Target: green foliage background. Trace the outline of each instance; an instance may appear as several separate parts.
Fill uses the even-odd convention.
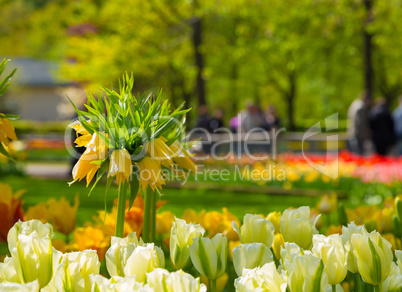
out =
[[[184,99],[188,106],[197,107],[196,78],[199,68],[195,63],[193,39],[193,24],[200,20],[202,25],[202,42],[199,49],[204,58],[202,73],[206,86],[206,99],[211,108],[223,107],[228,118],[244,107],[246,99],[261,103],[262,108],[274,103],[285,122],[289,122],[288,106],[290,93],[294,90],[294,110],[296,125],[307,118],[319,118],[337,112],[345,119],[348,106],[363,90],[363,29],[373,35],[373,64],[375,71],[375,96],[384,96],[395,106],[397,96],[402,92],[402,25],[402,0],[269,0],[264,1],[258,0],[156,0],[152,1],[130,0],[52,0],[31,1],[17,0],[0,0],[0,36],[2,40],[0,55],[15,56],[28,56],[55,60],[61,64],[63,78],[73,80],[95,92],[97,84],[109,85],[126,71],[134,73],[136,92],[156,92],[161,87],[174,105],[178,105]],[[364,5],[368,1],[374,6],[369,14]]]

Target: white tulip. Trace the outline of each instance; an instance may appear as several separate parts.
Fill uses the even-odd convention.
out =
[[[269,248],[271,247],[274,240],[275,234],[275,228],[272,222],[258,215],[245,214],[243,224],[240,229],[235,221],[232,222],[232,226],[234,230],[238,233],[240,240],[242,244],[249,243],[253,243],[258,242],[264,244]]]
[[[243,269],[251,269],[262,266],[265,264],[273,261],[273,255],[270,249],[265,245],[261,243],[251,243],[249,244],[242,244],[236,247],[233,251],[233,262],[236,273],[239,277],[242,273]]]
[[[363,225],[357,226],[353,222],[347,225],[347,227],[343,226],[342,229],[342,234],[341,236],[343,244],[345,247],[348,243],[349,245],[348,258],[348,270],[353,273],[358,273],[358,269],[356,260],[353,252],[354,248],[351,239],[352,234],[359,234],[363,235],[368,233]]]

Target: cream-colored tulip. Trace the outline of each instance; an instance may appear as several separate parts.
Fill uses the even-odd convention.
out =
[[[282,266],[286,269],[284,270],[289,270],[291,269],[293,264],[296,257],[301,256],[304,254],[303,250],[296,244],[295,243],[291,243],[285,242],[285,247],[281,249],[280,256],[281,254],[281,260]]]
[[[53,230],[50,224],[44,224],[38,220],[31,220],[24,222],[18,221],[10,230],[7,237],[9,250],[12,256],[14,267],[20,283],[29,283],[38,280],[40,288],[42,288],[46,286],[52,278],[54,266],[53,259],[53,251],[51,239],[53,235]]]
[[[351,241],[354,248],[354,254],[356,258],[359,272],[364,282],[374,285],[378,285],[388,277],[393,259],[392,249],[392,245],[377,232],[375,230],[369,234],[353,234],[351,237]]]
[[[286,279],[286,275],[280,275],[276,269],[275,263],[271,262],[264,265],[260,267],[253,269],[244,269],[242,276],[236,279],[234,284],[237,292],[271,291],[272,292],[285,292],[287,286]]]
[[[193,239],[193,243],[190,248],[190,252],[191,260],[194,266],[201,275],[210,279],[214,280],[220,277],[225,273],[227,261],[228,249],[228,242],[227,238],[222,236],[222,234],[216,234],[212,239],[199,237]]]
[[[159,268],[147,274],[147,286],[148,286],[155,291],[176,292],[206,292],[207,290],[205,285],[200,283],[200,278],[195,278],[191,275],[186,273],[181,270],[170,273],[167,270]]]
[[[311,292],[315,292],[326,291],[328,287],[328,279],[326,274],[324,270],[324,264],[321,259],[310,254],[306,254],[302,256],[296,256],[293,263],[288,271],[288,290],[291,292],[307,291]]]
[[[399,266],[393,262],[391,264],[390,272],[388,278],[382,283],[381,283],[380,287],[382,291],[393,292],[401,292],[402,290],[402,273]]]
[[[310,207],[301,207],[297,209],[287,209],[284,211],[280,220],[280,229],[283,236],[286,242],[291,242],[295,243],[301,247],[301,248],[308,249],[312,246],[312,238],[313,234],[317,234],[318,232],[315,227],[315,225],[320,216],[317,216],[314,221],[311,221],[310,216]]]
[[[13,259],[9,257],[6,257],[3,263],[0,263],[0,283],[4,281],[5,282],[19,282],[19,279],[15,269]]]
[[[36,279],[35,281],[28,283],[24,284],[9,282],[0,283],[0,291],[5,292],[39,292],[39,283]]]
[[[176,269],[181,269],[187,266],[190,261],[190,247],[193,242],[193,238],[200,237],[204,236],[205,230],[198,224],[187,224],[185,220],[175,218],[175,222],[173,222],[170,235],[170,258],[173,264]]]
[[[363,235],[368,233],[363,225],[357,226],[353,222],[347,225],[347,227],[343,226],[342,229],[342,234],[341,236],[343,244],[345,247],[348,243],[349,245],[348,258],[348,270],[353,273],[358,273],[358,269],[357,264],[353,251],[354,250],[353,245],[351,241],[351,238],[352,234],[359,234]]]
[[[238,276],[242,276],[243,269],[252,269],[263,266],[265,264],[273,261],[273,256],[271,250],[265,245],[261,243],[251,243],[249,244],[242,244],[236,247],[233,251],[233,262],[236,273]]]
[[[75,252],[67,253],[61,256],[59,265],[57,266],[55,274],[51,282],[46,288],[50,291],[83,291],[87,292],[91,291],[91,286],[90,275],[95,275],[99,274],[100,264],[96,250],[86,250],[81,252]]]
[[[142,291],[143,283],[135,281],[135,275],[133,276],[120,277],[118,276],[112,277],[108,279],[100,275],[90,275],[91,287],[91,292],[110,292],[131,291],[135,292],[138,291]]]
[[[313,247],[312,251],[314,255],[322,259],[324,263],[326,272],[328,276],[328,283],[331,285],[336,285],[342,282],[345,278],[348,270],[347,261],[347,254],[349,246],[347,243],[347,249],[343,246],[341,238],[339,234],[334,234],[327,237],[320,235],[313,235]]]
[[[274,240],[275,227],[272,222],[258,215],[245,214],[243,224],[240,229],[235,221],[232,222],[232,226],[234,230],[238,233],[240,240],[242,244],[249,243],[253,243],[258,242],[264,244],[269,248],[271,247]]]

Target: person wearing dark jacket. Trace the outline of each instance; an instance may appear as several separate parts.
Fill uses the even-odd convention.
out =
[[[372,138],[375,150],[379,155],[387,155],[391,147],[395,142],[394,129],[394,125],[392,117],[385,99],[381,98],[376,104],[371,111],[369,116],[371,131],[372,129]]]

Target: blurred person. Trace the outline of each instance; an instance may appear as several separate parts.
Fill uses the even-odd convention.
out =
[[[208,108],[206,105],[201,105],[198,110],[198,117],[197,121],[196,128],[204,129],[208,132],[211,132],[210,123],[211,119]]]
[[[395,137],[397,141],[398,150],[398,155],[402,155],[402,96],[400,96],[399,99],[399,103],[398,107],[394,110],[393,114],[393,118],[394,126]]]
[[[265,121],[266,125],[265,126],[266,130],[275,130],[279,129],[280,121],[280,119],[277,114],[276,109],[273,105],[270,105],[267,109],[264,116],[265,116]]]
[[[372,129],[372,139],[376,152],[380,155],[387,155],[390,149],[395,142],[394,129],[394,125],[393,120],[386,101],[384,98],[380,98],[372,109],[369,116],[371,131]]]
[[[237,115],[231,118],[229,124],[230,124],[230,128],[233,133],[237,133],[239,131],[240,123],[241,123],[240,118],[238,113]]]
[[[251,101],[246,102],[248,108],[240,113],[241,117],[241,122],[240,124],[241,132],[245,133],[256,128],[263,128],[265,124],[265,120],[262,112],[258,105]]]
[[[213,118],[211,119],[209,123],[209,127],[211,131],[212,132],[213,132],[218,129],[224,127],[223,118],[224,113],[222,109],[219,108],[215,110]]]
[[[369,111],[371,104],[371,98],[367,93],[363,93],[361,97],[353,101],[348,111],[348,118],[349,122],[348,129],[349,142],[350,146],[352,152],[364,155],[365,145],[369,140],[371,136],[371,133],[369,121]]]

